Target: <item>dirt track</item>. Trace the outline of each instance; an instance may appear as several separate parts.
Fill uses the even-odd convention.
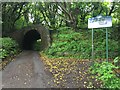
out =
[[[45,69],[44,65],[40,59],[40,57],[38,53],[39,52],[33,51],[23,51],[20,55],[15,58],[15,61],[11,62],[5,69],[5,70],[2,71],[2,87],[5,88],[48,88],[51,86],[47,84],[52,78],[50,77],[50,73],[46,72]]]

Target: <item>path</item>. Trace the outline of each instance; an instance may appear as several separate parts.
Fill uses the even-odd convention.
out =
[[[40,57],[38,53],[39,52],[33,51],[23,51],[20,55],[15,58],[15,61],[11,62],[5,69],[5,70],[2,71],[2,84],[3,88],[48,88],[50,87],[47,83],[51,80],[50,73],[46,72],[45,69],[44,65],[40,59]]]

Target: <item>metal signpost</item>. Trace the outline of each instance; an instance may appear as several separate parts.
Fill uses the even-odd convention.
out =
[[[94,37],[94,31],[92,27],[92,60],[94,60],[94,45],[93,41]]]
[[[106,59],[108,62],[108,31],[106,27]]]
[[[92,60],[94,60],[94,45],[93,40],[94,36],[93,33],[94,35],[94,30],[93,29],[96,28],[101,28],[106,27],[106,59],[108,62],[108,32],[107,27],[111,27],[112,25],[112,17],[110,16],[104,16],[98,15],[100,16],[89,18],[88,21],[88,28],[92,28],[92,56]]]

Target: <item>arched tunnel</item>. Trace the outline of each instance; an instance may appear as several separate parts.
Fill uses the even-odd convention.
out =
[[[31,30],[27,32],[24,36],[22,42],[22,49],[25,50],[33,50],[34,43],[39,39],[41,39],[40,33],[36,30]]]
[[[19,47],[23,50],[34,50],[38,49],[36,50],[41,49],[38,51],[41,51],[47,49],[50,45],[51,42],[50,31],[40,24],[36,24],[36,25],[27,26],[22,28],[23,29],[17,30],[14,32],[10,34],[10,37],[14,39],[14,41],[15,39],[17,43],[18,41]]]

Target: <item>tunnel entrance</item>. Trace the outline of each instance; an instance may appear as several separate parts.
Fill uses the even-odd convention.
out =
[[[24,36],[22,44],[22,49],[25,50],[33,50],[34,43],[38,40],[42,38],[41,37],[38,31],[36,30],[31,30],[27,32]]]

